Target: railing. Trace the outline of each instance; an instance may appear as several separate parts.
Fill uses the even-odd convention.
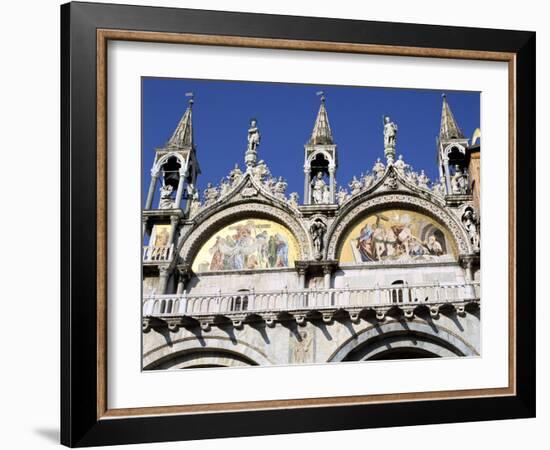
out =
[[[143,246],[143,262],[167,262],[172,260],[173,252],[173,245],[168,246]]]
[[[348,288],[283,290],[256,292],[252,291],[246,292],[221,293],[206,295],[197,295],[177,294],[145,296],[143,300],[143,316],[177,315],[186,316],[219,315],[238,313],[255,313],[309,310],[320,310],[346,308],[357,308],[403,306],[427,305],[479,301],[480,293],[479,283],[469,283],[467,284],[436,284],[406,285],[365,288]]]

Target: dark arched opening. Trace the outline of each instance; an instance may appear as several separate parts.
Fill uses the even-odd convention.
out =
[[[164,185],[171,185],[175,193],[176,189],[177,190],[179,182],[179,171],[181,167],[180,163],[176,157],[170,157],[162,167],[162,173],[163,177]]]
[[[426,350],[417,348],[396,348],[380,352],[366,359],[369,360],[393,360],[412,359],[435,358],[440,357],[440,356]]]

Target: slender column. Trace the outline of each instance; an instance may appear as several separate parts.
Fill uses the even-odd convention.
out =
[[[176,195],[174,207],[177,209],[181,209],[181,202],[183,193],[183,189],[185,182],[185,172],[184,170],[180,170],[179,175],[179,181]]]
[[[324,285],[325,289],[330,289],[331,287],[331,268],[327,266],[328,267],[324,267]]]
[[[145,236],[147,224],[147,217],[143,216],[142,217],[142,237],[144,238]]]
[[[169,246],[170,245],[174,244],[174,236],[176,228],[179,222],[179,217],[177,216],[171,216],[170,220],[171,224],[168,241]]]
[[[311,203],[310,194],[311,172],[311,170],[309,166],[305,166],[304,169],[304,197],[303,201],[305,205],[309,204]]]
[[[145,205],[145,210],[151,209],[153,199],[159,174],[159,172],[157,171],[151,171],[151,180],[147,197]]]
[[[449,163],[449,159],[445,157],[444,162],[444,168],[446,184],[447,195],[448,195],[452,194],[450,176]]]
[[[197,175],[194,163],[191,167],[191,181],[190,185],[187,186],[187,198],[185,208],[185,213],[188,217],[190,212],[191,204],[196,187],[196,181]]]
[[[475,298],[475,291],[474,287],[472,284],[473,280],[474,282],[473,269],[473,262],[470,258],[466,261],[465,270],[466,287],[465,294],[465,298]]]
[[[177,290],[177,295],[181,295],[183,292],[185,288],[185,281],[180,277],[179,281],[178,279]]]
[[[305,270],[301,269],[299,269],[298,272],[298,280],[299,288],[301,289],[305,289]]]
[[[474,278],[473,275],[473,262],[470,260],[469,259],[466,263],[465,270],[465,274],[466,282],[468,283],[472,282]]]
[[[183,270],[179,269],[178,274],[179,275],[177,287],[177,295],[179,295],[183,294],[187,280],[187,273]]]
[[[331,203],[334,204],[335,202],[335,168],[333,165],[329,165],[329,175],[330,191],[330,195]]]
[[[163,295],[166,293],[167,285],[169,274],[169,266],[165,265],[166,266],[160,266],[159,269],[159,274],[158,293],[159,295]]]

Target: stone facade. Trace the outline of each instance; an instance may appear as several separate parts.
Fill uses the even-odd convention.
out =
[[[467,144],[444,97],[438,148],[441,178],[436,184],[407,165],[402,156],[395,158],[397,126],[388,119],[392,135],[386,138],[386,165],[378,159],[372,170],[350,181],[350,191],[336,183],[337,149],[329,123],[324,93],[311,138],[305,145],[303,203],[297,193],[286,194],[286,180],[272,175],[266,163],[259,158],[260,135],[258,121],[251,121],[243,170],[237,164],[217,187],[210,183],[201,197],[195,186],[200,171],[193,140],[192,101],[167,145],[157,150],[149,192],[143,214],[144,247],[143,258],[143,369],[152,369],[338,362],[353,360],[469,356],[480,355],[479,209],[473,200]],[[154,209],[153,198],[161,181],[161,203]],[[475,184],[479,189],[479,170]]]

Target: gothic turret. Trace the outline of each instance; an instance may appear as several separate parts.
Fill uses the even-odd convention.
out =
[[[194,102],[192,93],[188,93],[189,100],[187,108],[164,147],[156,148],[154,161],[151,170],[151,180],[147,196],[142,213],[144,241],[143,256],[144,268],[150,273],[158,273],[159,281],[155,288],[157,293],[162,294],[169,288],[168,283],[170,278],[173,283],[176,278],[172,275],[173,267],[171,263],[176,256],[174,252],[181,223],[181,219],[188,215],[193,199],[199,198],[196,188],[196,180],[200,171],[196,155],[193,133],[192,111]],[[160,198],[155,202],[155,193],[159,190]]]
[[[440,130],[439,134],[436,140],[437,146],[438,161],[440,176],[440,182],[444,182],[446,191],[446,195],[464,195],[469,193],[469,186],[466,165],[466,151],[469,145],[468,140],[464,136],[451,110],[445,94],[442,94],[442,108]]]
[[[179,150],[190,149],[194,147],[192,113],[192,108],[194,101],[192,96],[189,101],[188,107],[178,124],[171,137],[164,148],[174,150]]]
[[[335,204],[335,175],[338,163],[337,158],[337,147],[334,141],[328,118],[328,114],[326,108],[326,98],[323,92],[318,92],[321,102],[310,139],[304,146],[304,204]]]
[[[184,208],[182,208],[182,200],[189,200],[195,192],[196,179],[200,171],[196,155],[193,132],[192,110],[194,101],[192,92],[185,95],[190,97],[186,110],[165,146],[155,149],[155,159],[151,171],[152,179],[144,209],[181,209],[188,210],[190,202],[186,201]],[[154,207],[153,202],[155,191],[160,177],[161,184],[160,189],[161,196],[157,208]]]

